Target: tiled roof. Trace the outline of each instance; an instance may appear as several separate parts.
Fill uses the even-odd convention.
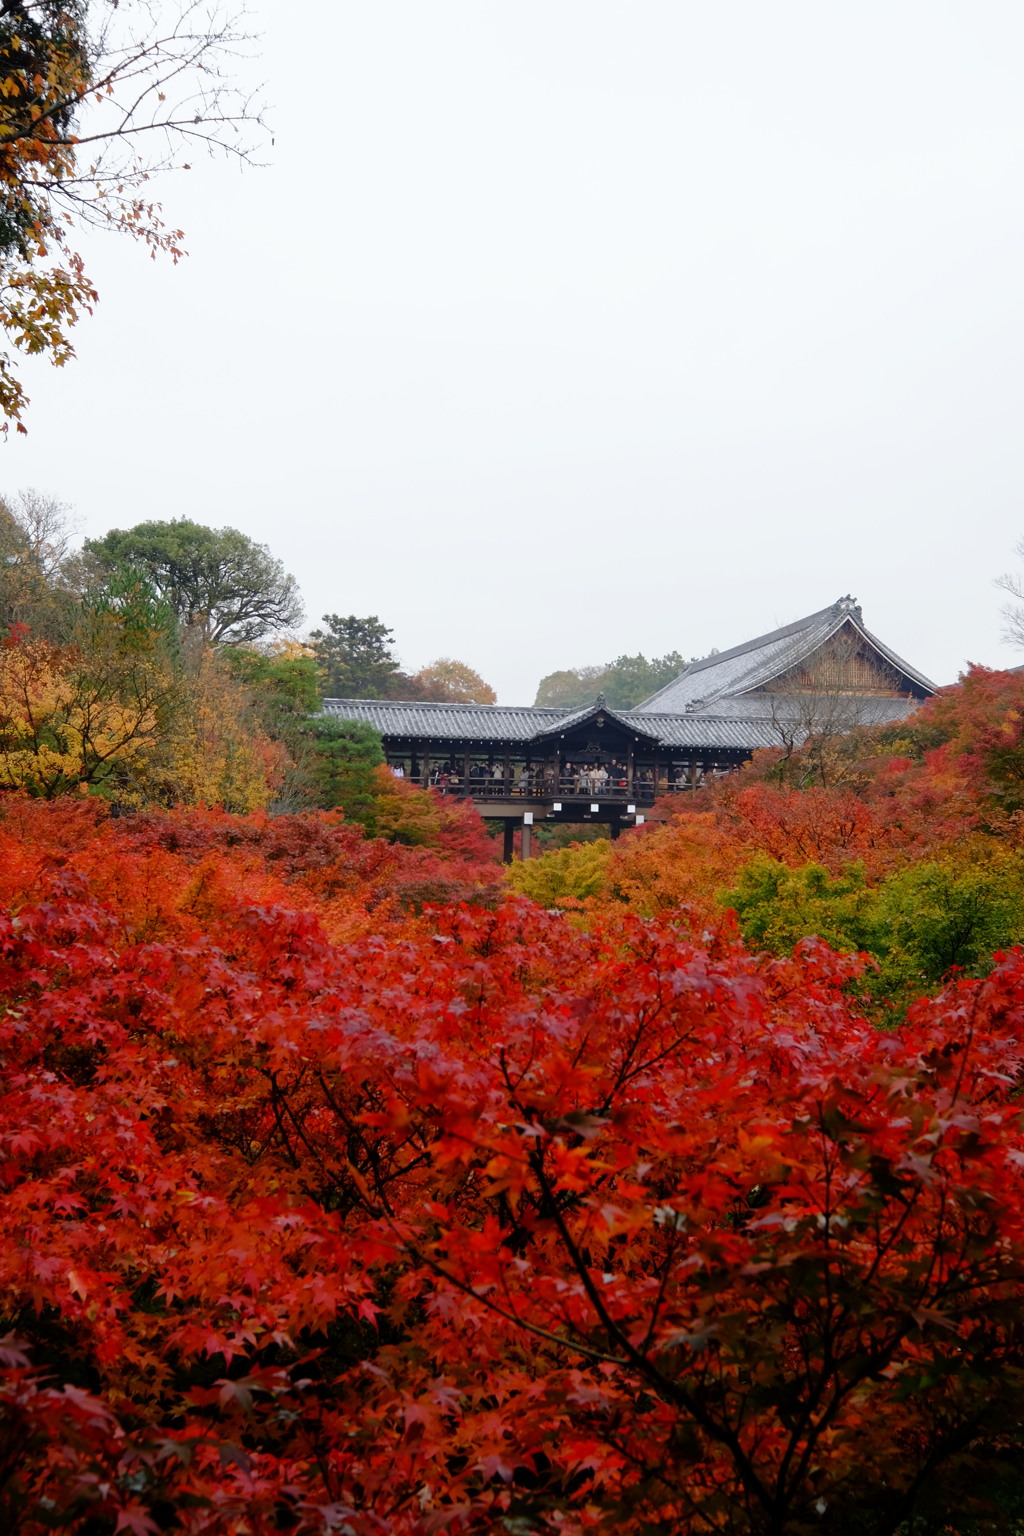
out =
[[[684,714],[680,715],[650,715],[645,718],[649,729],[653,727],[662,746],[701,750],[739,750],[747,752],[760,748],[781,745],[780,733],[772,720]]]
[[[712,708],[719,714],[744,713],[739,697],[771,682],[802,663],[846,626],[868,643],[920,699],[935,691],[932,683],[864,628],[861,610],[851,598],[842,598],[826,609],[723,652],[693,662],[675,679],[637,707],[636,713],[673,713]]]
[[[609,707],[601,694],[592,702],[571,712],[558,711],[560,718],[546,729],[538,729],[537,736],[562,734],[588,722],[600,713],[608,721],[617,723],[626,730],[649,738],[653,741],[657,739],[654,729],[647,720],[640,722],[632,711],[617,711]]]
[[[530,741],[544,728],[556,726],[569,712],[559,709],[352,699],[324,699],[323,714],[366,721],[384,736],[403,738],[445,738],[501,742]]]
[[[734,719],[799,720],[814,710],[815,700],[805,695],[764,692],[737,696],[728,696],[712,705],[696,705],[685,713],[688,718],[702,718],[727,716]],[[819,705],[819,718],[848,722],[845,728],[882,724],[904,718],[918,707],[922,701],[914,698],[848,694],[838,696]]]
[[[326,699],[323,706],[325,715],[365,721],[390,740],[476,743],[511,746],[544,742],[585,724],[601,710],[607,721],[668,748],[749,752],[757,748],[781,744],[780,722],[800,723],[808,706],[808,695],[755,692],[802,663],[847,624],[896,672],[910,697],[838,695],[830,728],[841,730],[903,718],[935,690],[933,685],[864,628],[860,610],[852,598],[843,598],[828,608],[730,650],[691,664],[672,682],[632,711],[613,710],[601,697],[577,710],[356,699]]]
[[[325,699],[323,713],[340,718],[363,720],[391,740],[453,741],[521,745],[548,742],[553,734],[585,722],[601,705],[573,711],[486,706],[407,703],[389,701]],[[748,751],[781,743],[778,723],[770,713],[751,712],[728,716],[697,712],[638,715],[634,712],[612,712],[605,707],[606,717],[615,719],[625,728],[667,747]],[[893,706],[893,714],[869,715],[855,723],[873,723],[880,719],[897,718],[914,706],[910,700],[885,700],[883,704]]]

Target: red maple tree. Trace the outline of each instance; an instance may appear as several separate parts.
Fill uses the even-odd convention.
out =
[[[1024,957],[1014,951],[984,981],[960,981],[914,1008],[900,1033],[878,1033],[857,1012],[859,961],[806,942],[788,959],[749,956],[727,925],[700,939],[676,920],[610,916],[586,932],[523,901],[410,911],[386,895],[375,851],[321,817],[284,826],[202,812],[98,822],[88,807],[17,806],[0,829],[0,1177],[5,1225],[0,1257],[0,1523],[10,1531],[355,1532],[678,1530],[682,1532],[897,1531],[914,1517],[946,1524],[1006,1481],[1023,1357],[1024,1197],[1019,1103]],[[340,880],[365,917],[340,941],[323,926],[314,885],[324,877],[329,925]]]

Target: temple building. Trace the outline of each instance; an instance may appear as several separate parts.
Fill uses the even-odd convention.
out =
[[[707,775],[739,767],[758,748],[798,745],[810,735],[832,734],[904,717],[935,692],[934,685],[865,628],[859,605],[848,596],[810,616],[732,648],[690,663],[669,683],[632,710],[612,710],[601,696],[577,710],[359,699],[324,699],[325,714],[370,723],[381,735],[389,765],[409,779],[474,799],[483,815],[504,820],[506,858],[511,856],[513,831],[523,828],[523,856],[529,856],[529,829],[540,821],[601,822],[616,837],[623,826],[640,823],[656,797],[697,788]]]

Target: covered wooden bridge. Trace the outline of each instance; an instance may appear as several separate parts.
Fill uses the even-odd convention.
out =
[[[369,723],[380,733],[391,769],[414,781],[475,800],[482,815],[504,821],[506,859],[511,857],[514,830],[522,828],[523,857],[529,857],[531,827],[542,821],[603,824],[615,838],[623,827],[642,823],[656,798],[689,792],[707,777],[739,767],[756,749],[796,743],[811,734],[901,718],[934,692],[934,686],[864,628],[859,606],[849,597],[810,617],[689,665],[671,683],[635,709],[612,710],[601,697],[578,710],[327,698],[324,713]]]

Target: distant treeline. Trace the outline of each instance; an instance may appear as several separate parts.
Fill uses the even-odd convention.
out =
[[[534,706],[572,708],[586,704],[601,693],[611,707],[621,709],[633,708],[673,680],[688,663],[679,653],[674,651],[662,657],[649,659],[641,654],[633,656],[623,655],[603,665],[566,669],[553,672],[543,678],[538,687]]]

